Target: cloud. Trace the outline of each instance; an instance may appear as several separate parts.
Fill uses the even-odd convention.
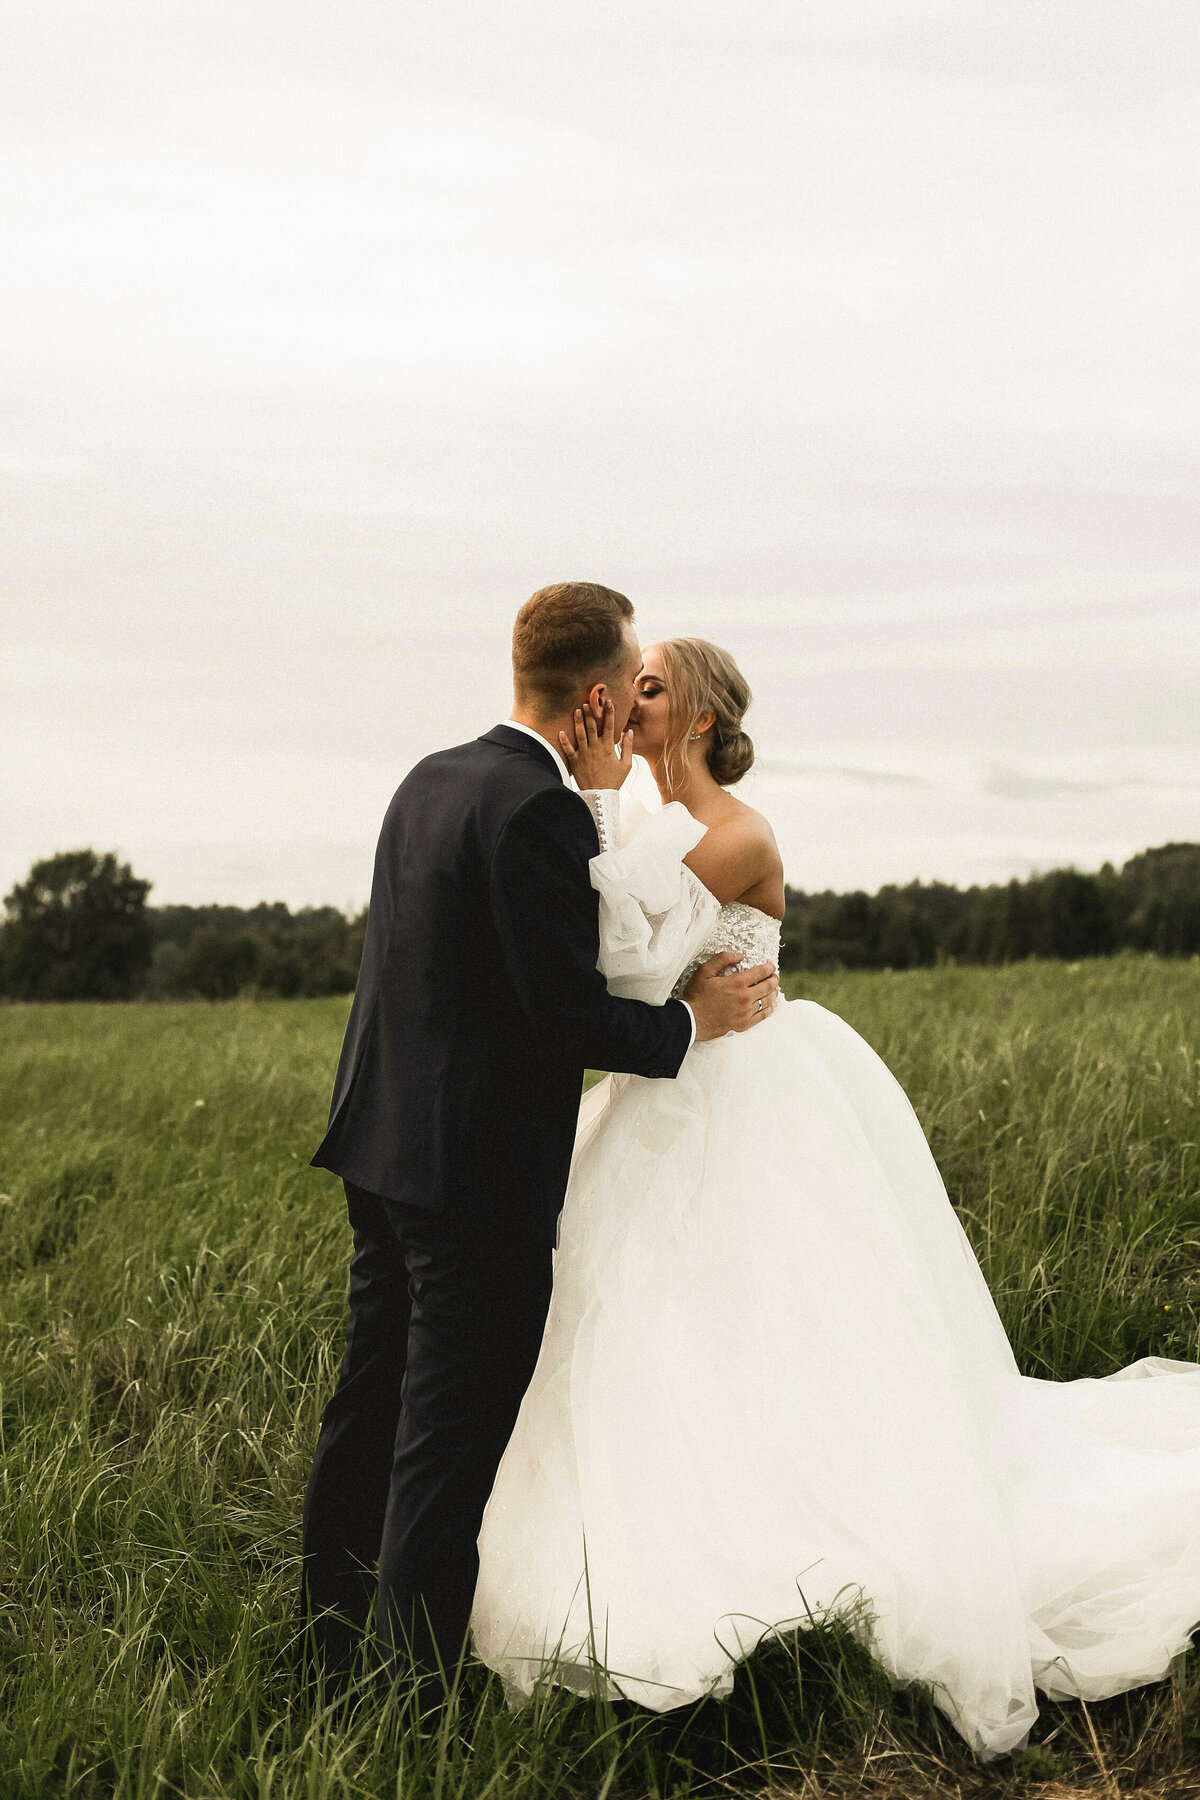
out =
[[[993,765],[979,781],[979,791],[999,798],[1022,800],[1056,797],[1073,794],[1111,794],[1128,784],[1117,781],[1068,778],[1036,775],[1013,767]]]
[[[872,787],[885,786],[925,789],[935,787],[936,783],[928,777],[900,771],[818,763],[785,756],[758,756],[755,766],[764,773],[795,779],[833,779]]]
[[[993,764],[977,785],[980,792],[1000,798],[1020,801],[1057,798],[1070,795],[1111,796],[1126,790],[1149,790],[1163,792],[1193,789],[1200,785],[1193,781],[1167,780],[1135,776],[1111,778],[1076,778],[1053,775],[1042,775],[1005,765]]]

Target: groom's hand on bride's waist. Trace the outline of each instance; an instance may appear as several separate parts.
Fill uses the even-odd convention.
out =
[[[735,952],[722,952],[701,965],[681,995],[692,1008],[696,1022],[696,1041],[700,1042],[748,1029],[770,1015],[779,985],[777,973],[772,963],[763,963],[734,974],[727,973],[743,959]]]

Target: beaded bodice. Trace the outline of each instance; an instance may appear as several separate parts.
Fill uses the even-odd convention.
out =
[[[712,931],[699,954],[690,962],[676,983],[672,994],[678,996],[701,964],[721,952],[738,951],[743,959],[737,967],[745,967],[767,962],[778,964],[782,923],[763,911],[743,901],[735,901],[722,906]]]

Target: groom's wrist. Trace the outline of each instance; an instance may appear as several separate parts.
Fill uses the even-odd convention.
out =
[[[687,1048],[689,1051],[696,1041],[697,1033],[697,1023],[693,1007],[686,1001],[681,999],[680,1004],[684,1006],[689,1018],[690,1026],[690,1035]]]

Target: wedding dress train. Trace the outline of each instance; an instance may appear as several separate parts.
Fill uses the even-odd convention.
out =
[[[610,1075],[584,1098],[542,1352],[484,1517],[473,1625],[476,1650],[516,1694],[530,1694],[546,1666],[557,1680],[589,1690],[599,1664],[608,1690],[660,1711],[731,1689],[735,1666],[763,1636],[842,1609],[897,1684],[921,1680],[978,1755],[989,1759],[1021,1747],[1037,1714],[1035,1686],[1053,1698],[1098,1699],[1163,1676],[1200,1619],[1200,1365],[1148,1357],[1107,1378],[1056,1383],[1021,1376],[984,1279],[907,1098],[882,1061],[846,1023],[816,1003],[781,999],[772,1018],[746,1033],[694,1046],[674,1082]],[[592,865],[601,900],[603,968],[615,990],[660,1000],[716,948],[736,947],[750,963],[777,957],[779,924],[742,903],[721,908],[680,861],[704,829],[672,805]]]

